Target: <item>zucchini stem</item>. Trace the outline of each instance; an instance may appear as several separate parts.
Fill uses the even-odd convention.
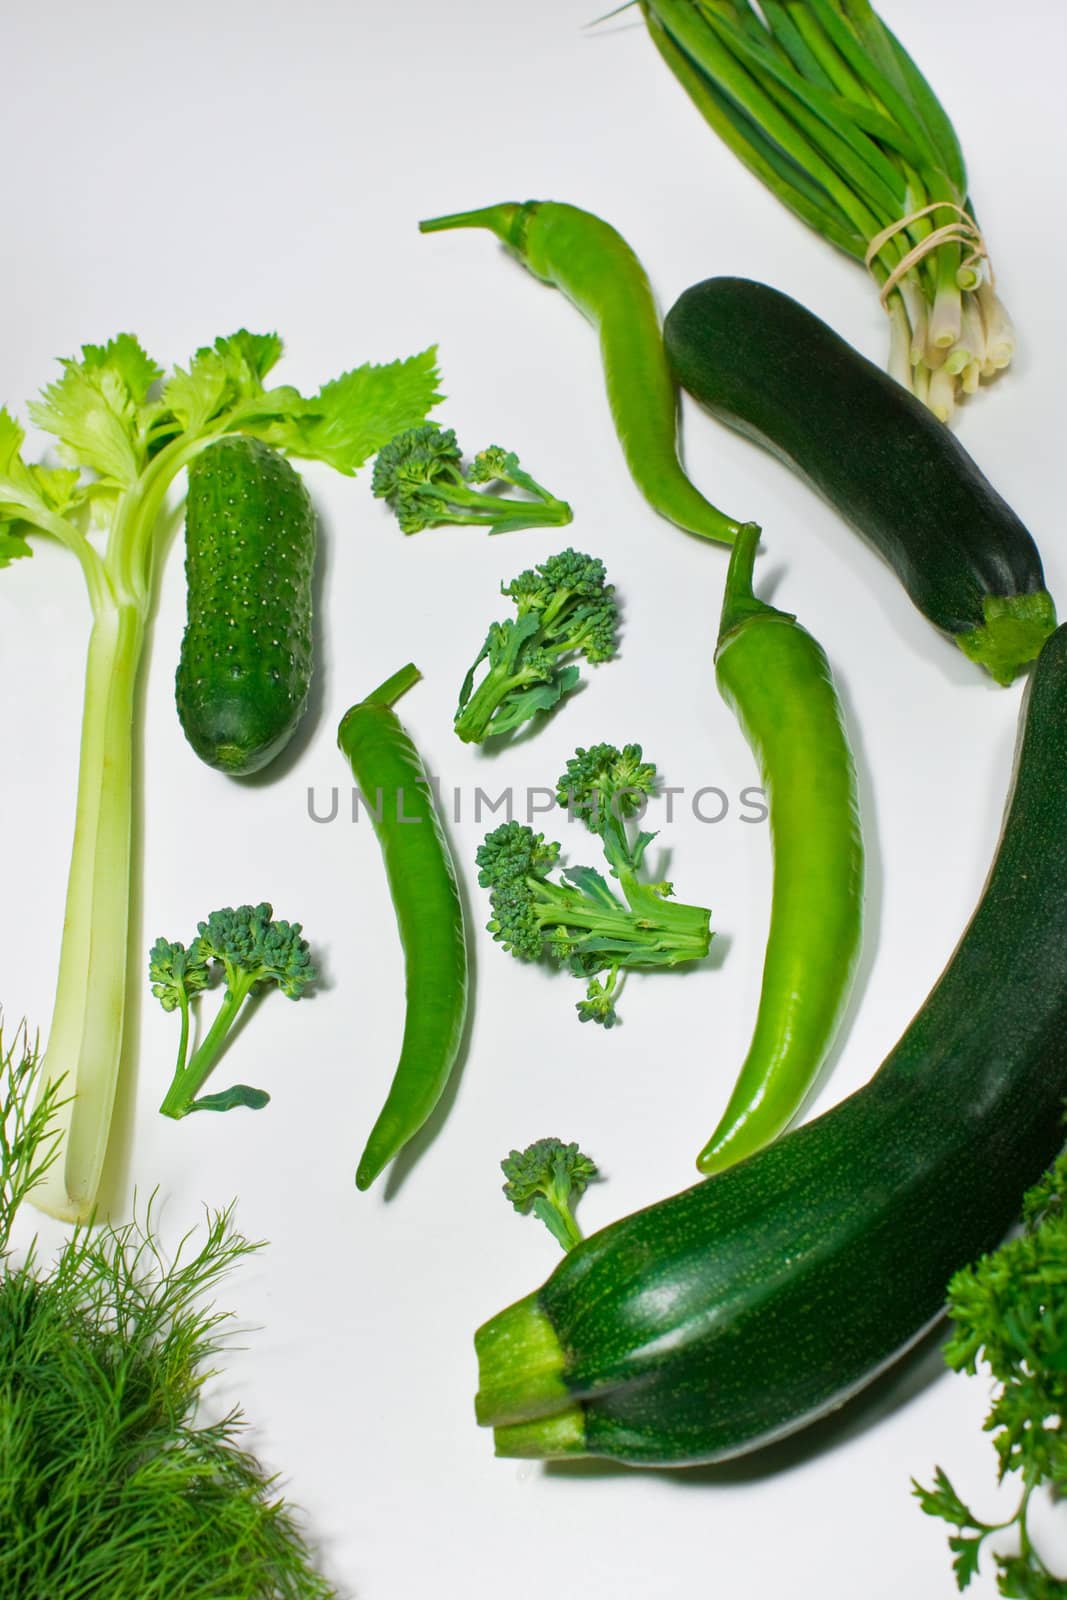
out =
[[[563,1375],[565,1362],[564,1353],[549,1318],[535,1293],[501,1312],[478,1330],[475,1340],[479,1371],[479,1387],[474,1406],[479,1424],[497,1427],[546,1416],[570,1407],[570,1396]]]

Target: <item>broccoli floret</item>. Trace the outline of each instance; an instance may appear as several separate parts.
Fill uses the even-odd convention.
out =
[[[493,918],[488,928],[506,950],[528,959],[536,959],[542,952],[543,930],[535,912],[535,893],[532,884],[544,885],[543,894],[550,897],[553,886],[545,881],[557,863],[560,849],[558,843],[546,843],[543,835],[514,820],[501,825],[486,837],[476,854],[480,884],[492,888]]]
[[[620,749],[608,743],[577,750],[557,782],[556,800],[600,838],[614,874],[637,873],[655,833],[638,832],[632,839],[626,822],[644,814],[648,800],[655,794],[658,778],[655,766],[643,760],[642,747],[638,744],[627,745]]]
[[[573,1208],[591,1181],[599,1175],[594,1162],[580,1151],[575,1143],[564,1144],[557,1138],[546,1138],[535,1142],[522,1151],[513,1150],[500,1165],[506,1179],[503,1192],[518,1212],[525,1214],[531,1212],[543,1221],[566,1252],[581,1241],[582,1236],[573,1215]]]
[[[632,833],[627,824],[655,791],[656,768],[643,760],[641,747],[599,745],[576,753],[557,783],[558,798],[572,801],[572,809],[600,839],[618,893],[601,873],[590,867],[568,867],[553,879],[561,847],[518,821],[506,822],[488,834],[476,855],[480,885],[489,890],[492,915],[487,927],[495,939],[517,958],[531,960],[543,957],[587,980],[586,997],[577,1004],[578,1018],[611,1028],[617,1020],[616,1003],[627,970],[672,967],[707,956],[711,940],[709,910],[674,901],[672,884],[648,880],[641,869],[653,833]]]
[[[491,445],[475,455],[468,473],[469,481],[481,483],[500,482],[515,482],[515,474],[519,471],[518,458],[514,453],[505,452],[502,447]]]
[[[573,519],[570,507],[550,494],[520,467],[517,456],[494,445],[478,454],[466,472],[462,465],[462,455],[453,430],[429,422],[400,434],[379,452],[372,473],[372,493],[388,502],[404,533],[414,533],[428,527],[449,524],[485,525],[492,534],[539,526],[564,525]],[[529,495],[529,500],[490,494],[470,485],[503,482]]]
[[[190,1001],[211,984],[211,971],[195,939],[188,948],[180,942],[171,942],[160,937],[149,952],[149,979],[152,994],[158,999],[166,1012],[180,1010],[181,1026],[178,1060],[184,1062],[187,1052],[191,1017]]]
[[[290,999],[297,999],[317,977],[300,924],[274,920],[270,903],[226,909],[211,913],[206,921],[198,923],[198,935],[195,946],[204,960],[221,964],[228,990],[242,1000],[255,989],[273,984]]]
[[[568,761],[564,772],[557,783],[557,800],[573,814],[582,818],[593,831],[602,834],[612,820],[622,820],[643,814],[647,801],[655,792],[657,785],[657,772],[654,765],[643,760],[642,747],[638,744],[627,745],[620,749],[605,742],[588,748],[580,747]]]
[[[622,986],[619,963],[615,963],[605,983],[596,978],[590,980],[585,998],[577,1003],[576,1008],[580,1022],[594,1021],[606,1028],[611,1028],[617,1020],[615,1003]]]
[[[199,991],[209,986],[211,980],[210,971],[196,941],[188,948],[180,942],[172,943],[160,937],[151,948],[149,959],[149,976],[152,994],[159,1000],[164,1010],[168,1012],[178,1009],[187,1012],[189,1001]]]
[[[461,453],[453,430],[429,422],[410,429],[395,437],[379,451],[373,467],[372,490],[375,496],[390,500],[406,488],[440,478],[461,481]]]
[[[220,909],[198,924],[198,934],[189,947],[159,938],[150,951],[149,976],[152,992],[166,1011],[180,1010],[183,1022],[174,1077],[160,1108],[164,1114],[177,1119],[194,1110],[228,1110],[240,1105],[259,1110],[269,1102],[269,1094],[240,1083],[219,1094],[198,1097],[198,1092],[219,1059],[248,1000],[272,987],[292,999],[299,999],[318,977],[300,924],[274,920],[269,903]],[[191,1002],[220,975],[224,986],[224,999],[209,1030],[192,1056],[188,1056]]]
[[[575,656],[596,664],[613,658],[617,648],[618,609],[613,585],[607,582],[602,561],[569,548],[502,585],[501,592],[515,603],[517,617],[492,624],[484,643],[462,685],[455,720],[456,733],[464,742],[479,743],[488,737],[512,733],[537,714],[556,705],[580,681]],[[475,679],[483,662],[487,668],[476,688]]]

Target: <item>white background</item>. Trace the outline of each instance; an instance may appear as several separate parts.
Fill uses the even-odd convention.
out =
[[[144,774],[144,919],[137,938],[186,937],[215,905],[265,897],[305,926],[327,974],[321,994],[296,1008],[275,998],[233,1055],[233,1073],[271,1090],[268,1111],[170,1124],[156,1114],[175,1046],[175,1022],[145,997],[130,1185],[160,1187],[166,1237],[234,1196],[243,1230],[271,1246],[226,1287],[248,1337],[219,1391],[247,1407],[257,1449],[308,1513],[331,1577],[362,1600],[409,1600],[428,1591],[471,1600],[533,1600],[556,1588],[619,1600],[699,1594],[945,1600],[955,1592],[942,1527],[920,1516],[907,1485],[940,1461],[985,1508],[996,1504],[982,1384],[943,1373],[936,1345],[842,1420],[763,1461],[684,1474],[498,1462],[472,1418],[474,1326],[546,1276],[557,1246],[501,1199],[497,1163],[509,1147],[551,1132],[580,1141],[605,1173],[580,1208],[587,1230],[686,1184],[748,1040],[770,895],[768,833],[731,815],[714,827],[681,813],[664,833],[681,896],[713,906],[720,959],[690,976],[631,981],[613,1034],[576,1024],[574,982],[519,966],[491,943],[473,870],[472,789],[550,784],[577,742],[640,739],[670,784],[738,790],[755,780],[749,751],[716,693],[710,664],[726,556],[655,518],[628,481],[606,411],[594,338],[575,311],[476,233],[420,238],[417,217],[531,195],[583,204],[616,223],[645,261],[665,307],[693,280],[728,271],[785,287],[880,361],[887,331],[864,273],[785,213],[703,127],[631,15],[583,33],[594,4],[284,4],[233,0],[166,9],[108,0],[92,7],[43,2],[5,20],[5,165],[0,297],[1,394],[17,409],[54,373],[53,358],[130,328],[163,364],[238,326],[281,331],[289,349],[283,378],[309,389],[348,366],[439,345],[447,402],[436,413],[472,449],[499,440],[575,507],[574,542],[603,556],[627,606],[624,651],[534,739],[489,759],[451,735],[455,690],[500,602],[496,584],[566,542],[553,532],[489,541],[475,529],[402,536],[366,484],[308,468],[322,526],[318,680],[312,719],[280,772],[239,785],[199,765],[181,738],[171,688],[184,612],[179,550],[171,551],[148,667]],[[686,406],[685,445],[692,476],[719,505],[765,526],[761,581],[823,641],[838,675],[859,766],[870,871],[866,942],[856,1001],[818,1105],[829,1105],[868,1077],[930,988],[968,916],[992,854],[1006,788],[1021,686],[999,690],[919,616],[888,569],[785,469]],[[885,0],[884,8],[954,115],[1021,352],[1013,371],[965,409],[960,437],[1039,538],[1052,591],[1067,593],[1062,527],[1064,16],[1049,0],[1000,6]],[[392,1070],[402,1022],[402,962],[371,828],[309,821],[306,792],[349,791],[334,732],[344,708],[410,657],[426,674],[402,710],[432,769],[466,798],[453,838],[471,899],[477,1002],[471,1044],[446,1111],[393,1178],[358,1196],[351,1175]],[[43,548],[0,578],[0,678],[5,911],[0,927],[0,993],[8,1013],[48,1027],[72,816],[87,606],[75,563]]]

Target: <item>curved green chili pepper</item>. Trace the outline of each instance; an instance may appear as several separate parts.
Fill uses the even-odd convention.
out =
[[[752,524],[741,530],[731,556],[715,660],[719,692],[735,713],[756,756],[768,802],[774,860],[772,911],[754,1036],[726,1110],[696,1163],[701,1172],[716,1173],[776,1138],[798,1112],[824,1060],[848,995],[860,945],[863,893],[863,856],[854,765],[827,659],[819,644],[789,615],[757,600],[751,580],[760,531]]]
[[[614,422],[633,481],[655,510],[685,530],[724,544],[732,544],[740,525],[713,506],[692,484],[679,462],[677,440],[678,393],[664,354],[660,321],[649,280],[635,253],[615,229],[593,214],[563,203],[531,201],[521,204],[511,202],[419,222],[420,232],[433,232],[466,227],[483,227],[494,233],[536,277],[559,288],[598,329],[607,391]]]
[[[383,855],[405,958],[407,1008],[401,1053],[386,1101],[372,1130],[357,1169],[356,1186],[363,1191],[426,1121],[442,1094],[458,1054],[466,1020],[468,981],[464,921],[454,867],[422,761],[391,706],[420,676],[418,669],[409,664],[345,714],[338,731],[338,743],[348,761],[372,819]]]

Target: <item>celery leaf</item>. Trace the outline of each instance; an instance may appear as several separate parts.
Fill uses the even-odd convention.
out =
[[[162,394],[163,403],[185,433],[195,434],[236,406],[263,393],[262,380],[282,354],[282,342],[276,334],[254,334],[242,329],[232,335],[217,338],[211,346],[203,347],[196,352],[187,370],[177,367],[165,383]]]
[[[25,464],[20,452],[24,437],[23,429],[4,408],[0,408],[0,567],[8,565],[12,560],[32,554],[21,528],[26,525],[48,521],[51,513],[73,510],[82,498],[77,471]]]
[[[29,471],[21,457],[21,448],[25,437],[24,430],[5,408],[0,407],[0,504],[14,497],[14,491],[27,492],[33,487]]]
[[[16,532],[11,524],[5,525],[0,522],[0,569],[9,566],[14,560],[32,556],[32,550],[28,542]]]
[[[60,512],[69,511],[83,500],[84,494],[78,470],[73,468],[53,468],[39,464],[29,464],[28,471],[30,478],[41,500],[48,508]]]
[[[145,454],[143,431],[148,392],[161,373],[132,335],[122,334],[104,346],[84,345],[81,360],[64,359],[62,378],[44,389],[42,400],[29,404],[30,415],[37,425],[56,436],[66,459],[97,472],[103,479],[123,487],[133,486],[143,465]]]
[[[162,370],[143,350],[135,336],[123,332],[102,346],[84,345],[82,351],[82,365],[86,370],[100,373],[104,385],[111,384],[118,391],[123,389],[135,406],[144,403],[153,384],[162,377]]]
[[[321,460],[347,475],[352,475],[369,457],[399,433],[422,422],[430,408],[443,398],[437,389],[436,347],[431,347],[414,356],[382,365],[363,365],[326,384],[307,404],[307,414],[270,431],[268,441],[297,456]]]
[[[277,363],[283,352],[283,342],[276,333],[255,334],[242,328],[232,335],[217,338],[214,345],[215,351],[226,360],[234,370],[240,369],[261,384],[262,380]]]

